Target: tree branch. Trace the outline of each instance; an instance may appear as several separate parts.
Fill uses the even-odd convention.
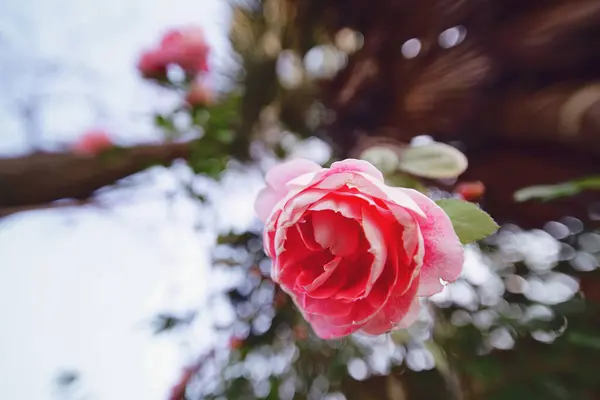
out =
[[[35,153],[20,157],[0,159],[0,209],[30,209],[63,199],[88,200],[95,191],[128,176],[141,171],[153,165],[167,165],[176,159],[189,157],[191,150],[191,142],[186,143],[167,143],[156,145],[144,145],[127,148],[115,148],[98,156],[84,156],[71,153]]]

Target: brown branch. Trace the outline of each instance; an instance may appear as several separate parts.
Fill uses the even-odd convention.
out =
[[[54,209],[62,209],[67,208],[80,207],[85,205],[94,204],[92,200],[67,200],[65,201],[55,202],[42,204],[23,206],[0,207],[0,218],[8,216],[13,214],[30,211],[36,211]]]
[[[97,156],[84,156],[71,153],[35,153],[21,157],[0,159],[0,209],[8,210],[31,209],[62,199],[86,200],[90,198],[96,190],[116,182],[121,179],[155,165],[167,165],[176,159],[189,157],[191,149],[190,143],[165,143],[157,145],[144,145],[127,148],[115,148]]]

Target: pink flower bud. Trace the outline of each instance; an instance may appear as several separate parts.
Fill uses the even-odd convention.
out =
[[[159,50],[149,50],[151,51],[144,52],[139,59],[137,68],[144,77],[150,78],[154,78],[166,76],[166,71],[168,63],[169,63],[165,53]]]
[[[457,185],[455,189],[455,193],[459,195],[463,199],[470,202],[474,202],[480,199],[484,195],[485,191],[485,186],[482,182],[478,181],[472,182],[463,182]]]
[[[203,82],[197,81],[193,83],[186,96],[186,102],[191,105],[194,106],[209,105],[212,101],[212,95],[210,91]]]
[[[74,143],[72,150],[74,153],[84,155],[97,155],[114,146],[113,143],[108,134],[102,130],[89,130],[80,137],[78,141]]]

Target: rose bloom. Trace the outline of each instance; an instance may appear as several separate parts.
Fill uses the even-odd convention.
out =
[[[143,75],[147,77],[156,77],[165,76],[168,65],[173,64],[178,65],[186,71],[193,74],[195,73],[208,71],[208,63],[207,63],[209,48],[201,28],[193,26],[169,31],[164,35],[158,48],[147,51],[143,53],[138,63],[138,68]]]
[[[96,155],[114,146],[113,142],[107,133],[102,130],[89,130],[82,135],[77,142],[74,143],[72,147],[72,151],[77,154],[86,155]]]
[[[452,282],[458,278],[463,264],[463,248],[447,215],[429,198],[415,190],[387,186],[380,171],[366,161],[348,159],[324,168],[309,160],[294,160],[275,167],[266,174],[266,187],[259,193],[255,206],[257,214],[265,222],[264,249],[273,260],[272,277],[289,294],[319,337],[326,339],[338,338],[360,331],[374,335],[409,326],[417,318],[420,306],[419,298],[440,292],[443,288],[441,281]]]

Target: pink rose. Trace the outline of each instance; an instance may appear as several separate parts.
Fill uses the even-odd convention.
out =
[[[138,68],[142,74],[147,77],[161,77],[165,75],[167,67],[171,64],[178,65],[188,72],[193,74],[208,71],[208,60],[209,47],[205,39],[202,29],[194,26],[191,26],[180,29],[169,31],[164,35],[158,48],[147,51],[143,53],[138,63]]]
[[[72,150],[74,153],[84,155],[96,155],[114,146],[113,143],[108,134],[102,130],[90,130],[83,134],[78,141],[74,143]]]
[[[380,171],[366,161],[350,159],[334,163],[327,169],[307,160],[294,160],[275,167],[266,176],[267,187],[260,192],[255,205],[257,214],[266,224],[264,232],[264,249],[273,260],[272,277],[292,298],[318,336],[325,339],[336,338],[360,331],[370,334],[381,334],[396,328],[408,327],[416,318],[419,310],[419,297],[430,296],[444,289],[440,279],[450,283],[458,278],[463,264],[463,248],[447,215],[432,200],[415,190],[387,186]]]
[[[166,33],[161,41],[160,50],[171,55],[173,63],[178,65],[190,72],[204,72],[208,71],[208,67],[207,60],[209,51],[209,47],[207,43],[202,29],[195,26],[189,26],[176,30],[172,30]]]
[[[139,59],[137,67],[143,76],[147,78],[162,78],[166,76],[167,69],[169,62],[169,57],[163,52],[159,50],[150,50],[143,53]]]

